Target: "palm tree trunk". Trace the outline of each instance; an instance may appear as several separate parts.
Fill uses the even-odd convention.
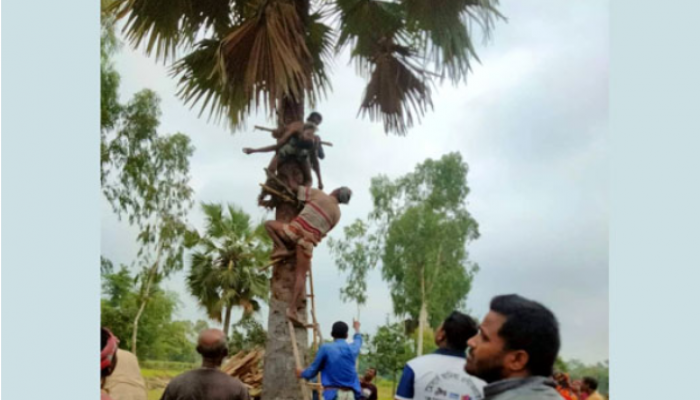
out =
[[[295,376],[295,360],[287,324],[286,309],[293,293],[295,278],[295,260],[293,258],[285,262],[276,264],[273,268],[271,283],[268,322],[268,336],[265,353],[262,392],[262,400],[303,400],[303,393],[301,383]],[[279,119],[285,124],[304,119],[304,103],[302,99],[281,98],[279,102]],[[287,177],[294,178],[296,182],[303,183],[303,172],[302,167],[296,160],[283,160],[278,166],[278,173],[285,182]],[[305,357],[308,352],[308,331],[303,328],[294,328],[298,351],[301,358],[301,365],[308,366]],[[298,214],[295,207],[287,203],[280,203],[276,209],[276,221],[289,222]],[[297,0],[297,8],[304,23],[308,20],[309,0]],[[306,297],[304,296],[297,310],[299,319],[304,323],[308,323]]]

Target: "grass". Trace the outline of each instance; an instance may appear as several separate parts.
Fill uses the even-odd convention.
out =
[[[164,390],[162,389],[156,389],[152,390],[149,390],[148,393],[148,400],[160,400],[161,397]]]
[[[375,383],[377,387],[378,391],[378,400],[393,400],[392,381],[383,379],[378,379]]]

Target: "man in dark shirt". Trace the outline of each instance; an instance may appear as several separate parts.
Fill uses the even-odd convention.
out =
[[[226,374],[219,369],[223,360],[228,355],[226,337],[222,331],[217,329],[208,329],[201,332],[198,341],[197,352],[202,355],[203,359],[201,368],[184,373],[174,378],[167,386],[160,400],[249,400],[249,395],[245,386],[237,379]]]
[[[362,392],[361,397],[362,400],[377,400],[377,388],[372,382],[376,375],[376,369],[370,366],[366,371],[364,376],[360,379],[361,391]]]

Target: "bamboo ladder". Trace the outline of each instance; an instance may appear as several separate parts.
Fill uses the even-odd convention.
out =
[[[311,309],[312,323],[305,326],[306,329],[313,328],[313,348],[317,350],[323,341],[322,333],[321,333],[316,316],[315,307],[315,300],[313,280],[313,275],[310,267],[310,269],[307,275],[309,283],[309,294],[306,296],[311,299]],[[302,383],[302,394],[305,399],[311,398],[310,394],[308,391],[309,387],[313,387],[317,391],[319,400],[323,399],[323,387],[321,381],[321,374],[319,370],[317,377],[317,383],[305,382]],[[291,320],[288,320],[288,328],[292,345],[295,362],[297,369],[303,369],[297,345],[294,325]]]

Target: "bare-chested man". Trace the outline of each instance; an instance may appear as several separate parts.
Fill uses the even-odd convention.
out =
[[[311,174],[311,166],[318,177],[318,189],[323,189],[323,185],[320,170],[319,158],[323,158],[323,152],[320,137],[315,134],[322,121],[321,113],[313,112],[308,116],[306,123],[298,121],[289,124],[282,130],[277,130],[273,131],[273,135],[277,140],[277,144],[256,149],[248,148],[243,149],[244,153],[249,154],[263,152],[276,152],[271,161],[268,167],[269,173],[276,173],[279,162],[286,159],[295,158],[300,162],[304,176],[304,186],[311,186],[312,179]]]
[[[277,247],[270,258],[277,259],[289,256],[296,252],[296,271],[293,295],[288,307],[287,315],[295,324],[301,324],[296,315],[297,304],[304,291],[306,275],[310,268],[313,249],[337,224],[341,215],[339,204],[348,204],[352,195],[352,191],[346,187],[339,188],[328,194],[320,190],[305,186],[296,187],[297,198],[305,203],[304,207],[297,217],[289,223],[277,221],[265,221],[265,228]]]

